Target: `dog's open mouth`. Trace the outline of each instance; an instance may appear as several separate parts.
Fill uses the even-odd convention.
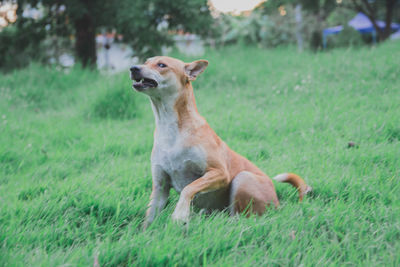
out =
[[[149,78],[145,78],[143,77],[141,78],[134,78],[134,80],[133,87],[138,90],[143,90],[149,88],[154,88],[158,86],[158,83],[154,80]]]

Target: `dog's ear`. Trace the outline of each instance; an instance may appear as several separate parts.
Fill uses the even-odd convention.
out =
[[[185,69],[185,73],[190,81],[194,81],[197,77],[200,74],[205,70],[208,65],[208,61],[206,60],[197,60],[190,63],[186,63],[185,66],[184,71]]]

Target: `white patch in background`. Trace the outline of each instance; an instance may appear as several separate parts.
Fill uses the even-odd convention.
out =
[[[196,56],[200,56],[204,54],[204,46],[203,42],[200,37],[194,34],[183,34],[181,35],[176,35],[173,37],[177,48],[180,52],[186,55]]]
[[[117,43],[110,44],[110,49],[105,49],[103,45],[97,49],[97,63],[98,69],[106,69],[112,72],[116,72],[127,71],[131,65],[137,64],[138,60],[137,58],[132,58],[133,52],[129,45]]]

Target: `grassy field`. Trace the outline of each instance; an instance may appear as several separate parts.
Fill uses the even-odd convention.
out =
[[[279,209],[269,211],[262,217],[230,217],[223,212],[207,216],[194,212],[187,229],[173,223],[170,216],[179,196],[172,190],[169,204],[148,230],[142,231],[141,226],[151,190],[150,155],[152,146],[154,122],[149,102],[144,95],[132,91],[128,72],[112,76],[75,68],[66,72],[34,65],[26,69],[0,76],[0,266],[92,266],[96,258],[101,266],[198,266],[400,266],[400,42],[390,42],[376,48],[364,48],[357,50],[337,50],[317,54],[307,53],[299,54],[293,49],[260,50],[256,48],[228,47],[218,51],[208,51],[204,57],[210,61],[208,69],[194,84],[198,107],[209,123],[228,145],[254,162],[270,176],[289,171],[300,174],[315,190],[302,204],[297,203],[297,193],[287,184],[275,184],[281,204]],[[350,141],[356,144],[348,148]]]

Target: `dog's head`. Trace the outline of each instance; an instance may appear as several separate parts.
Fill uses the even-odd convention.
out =
[[[134,81],[133,86],[136,90],[136,91],[145,93],[151,96],[161,96],[176,93],[185,88],[191,81],[195,80],[197,76],[203,72],[208,65],[208,61],[204,60],[198,60],[190,63],[186,63],[174,58],[163,56],[151,57],[142,65],[135,65],[130,68],[131,74],[131,79]]]

